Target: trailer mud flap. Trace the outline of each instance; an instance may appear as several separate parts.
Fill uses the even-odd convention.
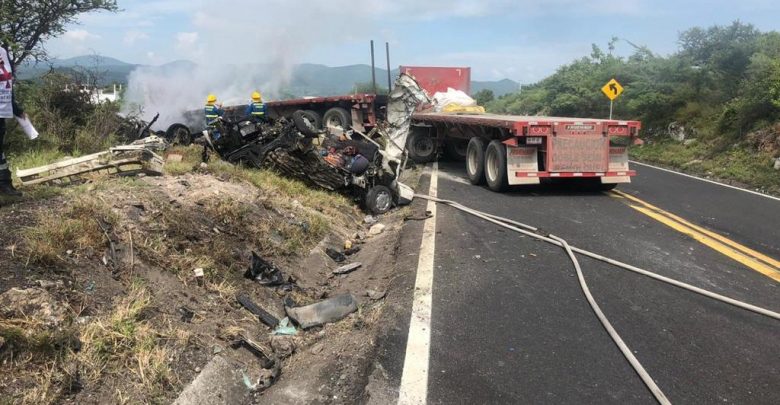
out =
[[[609,172],[614,173],[629,172],[629,161],[628,152],[626,147],[609,147]],[[615,176],[605,176],[601,177],[601,184],[627,183],[631,182],[630,176],[626,175],[619,175]]]
[[[539,184],[538,171],[538,155],[536,147],[517,147],[507,146],[507,177],[509,185],[516,185]]]

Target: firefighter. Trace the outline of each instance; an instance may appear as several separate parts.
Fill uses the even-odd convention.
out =
[[[207,97],[206,104],[204,109],[207,127],[211,129],[213,134],[213,141],[219,139],[221,135],[216,124],[219,118],[224,115],[224,110],[222,109],[220,104],[217,104],[217,97],[213,94],[209,94]]]
[[[261,94],[256,91],[251,94],[251,100],[246,109],[245,114],[246,116],[250,116],[256,120],[265,118],[266,108],[264,103],[263,103]]]
[[[0,46],[0,195],[19,197],[23,194],[15,189],[12,183],[12,178],[3,148],[4,138],[6,131],[6,119],[16,116],[26,120],[26,115],[19,105],[18,106],[13,98],[13,73],[8,52],[5,46]]]

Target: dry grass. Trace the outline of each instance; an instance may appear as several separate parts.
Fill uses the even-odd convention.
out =
[[[195,170],[202,161],[202,152],[203,148],[200,146],[192,145],[188,147],[176,147],[172,148],[166,153],[166,159],[164,167],[165,174],[174,176],[191,172]],[[182,156],[181,161],[175,161],[167,157],[178,155]]]
[[[68,250],[72,250],[75,255],[88,249],[97,251],[107,244],[101,224],[105,227],[111,228],[117,223],[118,219],[107,204],[103,201],[85,196],[81,196],[72,201],[68,207],[61,211],[42,210],[38,216],[36,225],[25,229],[22,234],[22,239],[28,252],[29,263],[44,265],[54,265],[62,261],[64,256]]]
[[[127,295],[119,300],[111,313],[99,318],[85,326],[81,334],[82,350],[73,355],[84,368],[83,378],[87,384],[95,384],[109,376],[119,378],[124,381],[132,380],[135,386],[144,388],[133,391],[142,395],[142,403],[165,396],[165,390],[171,386],[174,376],[169,364],[170,349],[165,343],[167,337],[155,329],[145,318],[145,313],[150,307],[152,299],[147,289],[136,284],[132,286]]]

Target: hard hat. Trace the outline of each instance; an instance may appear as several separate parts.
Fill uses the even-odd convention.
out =
[[[261,101],[262,99],[262,97],[260,93],[256,91],[254,92],[253,92],[251,96],[252,100],[257,101]]]
[[[207,103],[215,103],[217,101],[217,97],[213,94],[209,94],[207,97]]]

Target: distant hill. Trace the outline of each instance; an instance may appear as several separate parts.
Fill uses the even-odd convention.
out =
[[[505,79],[498,81],[472,81],[471,89],[472,93],[476,93],[484,89],[492,90],[495,97],[518,92],[520,87],[519,83],[509,79]]]
[[[126,84],[130,73],[138,67],[144,67],[163,71],[181,69],[194,69],[197,65],[191,61],[181,60],[158,66],[148,66],[128,63],[109,57],[93,55],[88,55],[64,59],[55,59],[36,64],[27,63],[17,68],[18,78],[22,80],[33,80],[52,70],[64,73],[73,73],[87,71],[97,71],[101,79],[99,85],[108,85],[112,83]],[[296,65],[293,69],[289,83],[283,92],[288,95],[299,97],[304,96],[322,96],[346,94],[354,91],[356,84],[371,82],[371,66],[362,64],[334,67],[309,63]],[[497,81],[472,81],[472,93],[486,88],[492,90],[496,97],[504,94],[516,92],[519,87],[518,83],[508,79]],[[377,87],[387,88],[387,69],[377,68],[376,73]],[[257,72],[272,71],[269,67],[257,65]],[[398,69],[393,69],[390,74],[394,79],[398,74]]]

